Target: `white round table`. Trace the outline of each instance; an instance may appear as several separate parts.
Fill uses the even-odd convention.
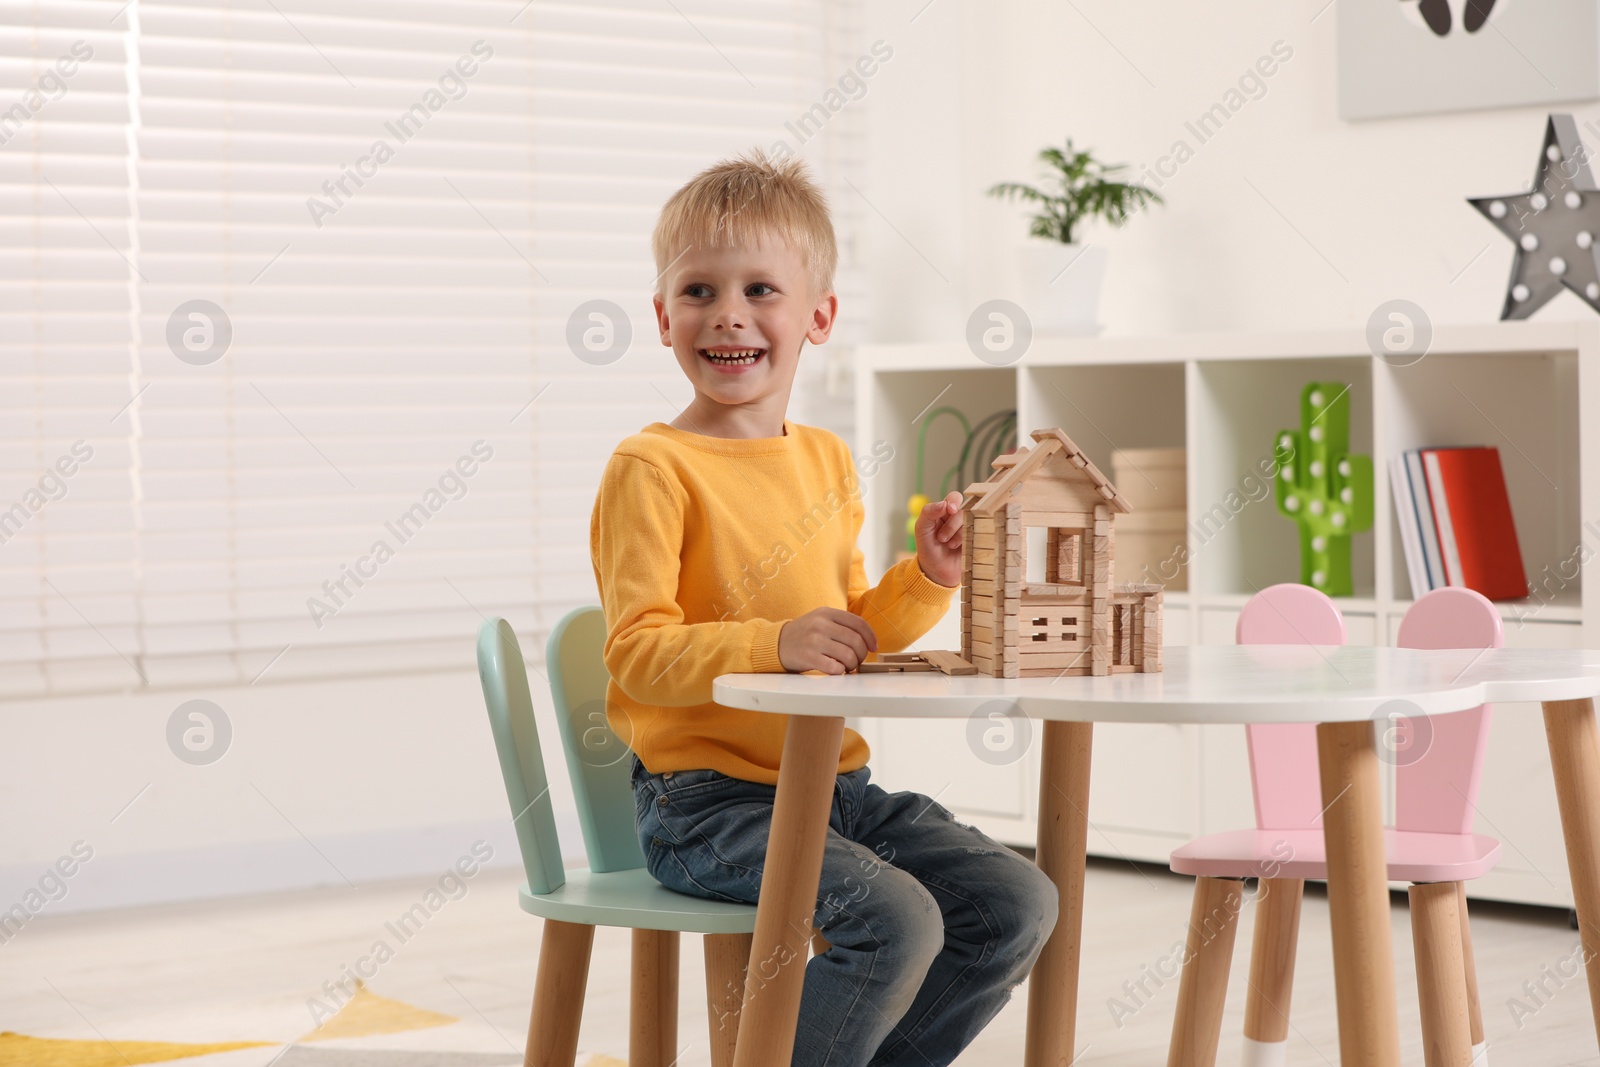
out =
[[[770,836],[784,845],[767,856],[735,1060],[736,1067],[769,1067],[790,1062],[807,953],[788,944],[793,931],[810,929],[845,717],[960,718],[1007,708],[1044,722],[1036,862],[1061,890],[1060,918],[1030,977],[1025,1063],[1030,1067],[1050,1067],[1073,1062],[1093,722],[1233,723],[1316,722],[1322,791],[1341,1056],[1346,1067],[1399,1067],[1399,1044],[1374,720],[1403,699],[1408,715],[1444,714],[1494,702],[1542,702],[1596,1026],[1600,1035],[1600,741],[1592,697],[1600,694],[1600,650],[1503,649],[1427,651],[1379,647],[1176,646],[1165,650],[1163,673],[1011,679],[919,673],[723,675],[714,682],[714,700],[729,707],[789,715]]]

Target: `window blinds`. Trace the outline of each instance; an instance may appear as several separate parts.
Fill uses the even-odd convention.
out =
[[[236,2],[0,1],[0,532],[0,696],[224,685],[467,667],[481,617],[507,615],[535,660],[549,628],[569,607],[594,599],[586,530],[598,473],[615,442],[689,398],[650,317],[649,231],[661,203],[685,178],[727,153],[783,142],[807,158],[831,190],[849,290],[859,101],[834,84],[868,48],[855,38],[854,1],[529,3],[494,0],[255,0]],[[578,359],[567,342],[573,312],[596,299],[624,308],[633,339],[624,357],[604,364]]]

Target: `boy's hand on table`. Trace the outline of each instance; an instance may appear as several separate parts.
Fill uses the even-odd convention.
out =
[[[779,631],[778,656],[785,670],[793,672],[816,670],[832,675],[841,675],[855,669],[869,652],[876,652],[878,645],[874,631],[864,619],[844,610],[828,607],[820,607],[784,624]]]
[[[918,562],[923,574],[936,583],[948,588],[961,585],[963,530],[962,494],[953,490],[943,500],[929,503],[923,508],[914,528]]]

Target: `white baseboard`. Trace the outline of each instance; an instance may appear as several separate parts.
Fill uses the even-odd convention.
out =
[[[0,865],[0,920],[28,901],[30,918],[137,906],[179,903],[274,892],[385,881],[441,875],[463,857],[476,861],[471,848],[481,840],[494,851],[484,866],[493,869],[519,868],[522,862],[508,813],[507,818],[412,828],[374,831],[344,836],[234,843],[158,853],[106,854],[98,851],[65,879],[46,863]],[[566,864],[585,862],[583,839],[575,810],[555,812]],[[6,938],[0,929],[0,946]]]

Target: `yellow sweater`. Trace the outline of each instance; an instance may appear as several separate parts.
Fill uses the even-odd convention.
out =
[[[879,652],[903,651],[944,615],[956,590],[926,578],[914,558],[893,566],[876,587],[868,587],[857,539],[863,522],[859,474],[845,443],[829,431],[785,421],[785,436],[755,439],[718,439],[655,423],[619,444],[604,472],[591,520],[592,560],[608,630],[603,656],[612,678],[607,697],[607,722],[652,773],[708,767],[739,778],[775,785],[788,716],[728,708],[712,702],[712,680],[723,673],[782,672],[776,646],[782,623],[826,605],[864,617],[877,635]],[[861,768],[868,761],[869,747],[857,731],[845,729],[838,774]]]

